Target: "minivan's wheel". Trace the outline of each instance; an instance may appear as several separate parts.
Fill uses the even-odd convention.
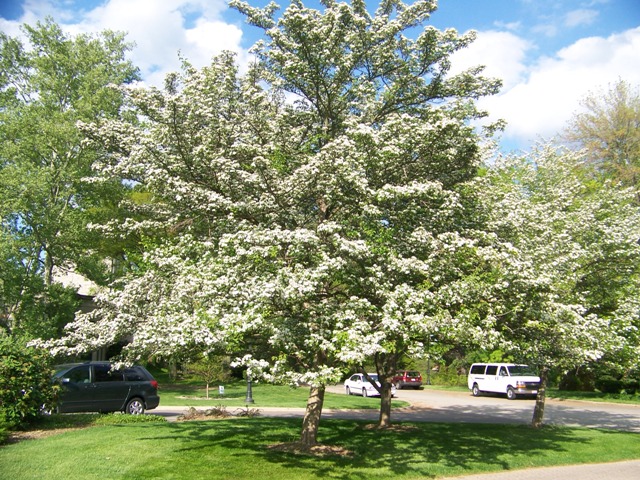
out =
[[[472,392],[473,396],[480,396],[480,392],[481,393],[477,384],[478,383],[475,383],[472,388]]]
[[[346,387],[346,393],[347,395],[351,395],[351,391],[349,387]]]
[[[143,414],[145,410],[145,406],[143,400],[139,398],[135,397],[130,400],[127,404],[125,409],[125,413],[134,415],[138,415]]]
[[[368,396],[366,388],[363,388],[362,391],[362,397],[366,397]]]
[[[507,393],[507,397],[509,400],[513,400],[517,397],[516,393],[512,387],[508,387],[507,390],[506,395]]]

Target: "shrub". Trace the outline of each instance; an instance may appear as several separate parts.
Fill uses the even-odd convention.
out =
[[[3,411],[0,408],[0,445],[4,443],[9,434]]]
[[[18,338],[8,337],[0,337],[0,413],[8,428],[21,428],[34,421],[39,417],[43,409],[50,409],[54,406],[56,389],[51,380],[53,371],[51,367],[51,358],[47,352],[26,346],[26,342]]]
[[[466,386],[467,382],[466,374],[461,374],[458,368],[451,366],[441,366],[437,372],[430,373],[431,385],[448,386]],[[423,382],[426,382],[426,375],[423,375]]]
[[[608,375],[605,375],[598,378],[595,383],[596,388],[602,393],[619,394],[623,387],[623,383],[619,380],[612,376]]]
[[[568,391],[587,391],[591,392],[595,389],[593,373],[584,368],[579,369],[574,369],[569,371],[564,374],[558,385],[559,390]]]
[[[119,412],[97,416],[94,423],[96,425],[116,425],[129,424],[150,423],[167,422],[166,418],[156,415],[151,415],[147,414],[143,415],[131,415]]]
[[[630,395],[634,395],[639,389],[640,391],[640,380],[638,379],[628,378],[623,381],[623,387],[626,393]]]

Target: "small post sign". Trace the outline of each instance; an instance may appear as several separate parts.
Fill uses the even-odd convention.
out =
[[[224,396],[225,387],[222,385],[220,385],[219,388],[219,394],[220,396]]]

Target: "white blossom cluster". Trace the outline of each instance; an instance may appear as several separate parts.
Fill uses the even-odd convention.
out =
[[[487,227],[501,240],[494,244],[494,264],[499,266],[491,298],[495,306],[493,327],[499,335],[494,341],[525,358],[529,358],[541,365],[557,365],[569,367],[600,358],[608,352],[625,351],[627,356],[638,352],[639,317],[636,275],[640,250],[640,217],[631,191],[618,188],[612,184],[598,185],[587,177],[575,174],[582,160],[579,154],[557,150],[549,146],[542,146],[528,158],[501,158],[487,176],[479,180],[479,188],[491,213]]]

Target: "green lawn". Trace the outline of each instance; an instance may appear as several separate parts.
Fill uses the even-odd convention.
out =
[[[235,380],[224,383],[224,396],[219,395],[218,384],[211,385],[209,391],[209,400],[206,399],[206,387],[201,381],[193,380],[185,380],[175,383],[160,380],[160,406],[185,406],[202,407],[222,405],[230,407],[237,407],[244,406],[247,392],[247,386],[246,382]],[[252,385],[252,396],[255,408],[266,407],[281,407],[304,408],[308,399],[309,387],[290,388],[286,386],[258,383]],[[323,408],[330,409],[380,409],[380,398],[364,398],[354,395],[334,394],[327,392]],[[392,407],[408,406],[407,402],[392,399]]]
[[[559,399],[580,400],[598,402],[629,404],[633,404],[640,405],[640,395],[637,394],[631,395],[623,393],[617,394],[609,394],[598,392],[561,391],[557,389],[549,389],[547,392],[547,397],[555,399]]]
[[[104,479],[251,479],[270,480],[339,478],[344,479],[380,478],[417,479],[565,464],[614,461],[640,458],[640,434],[588,429],[549,427],[538,430],[516,425],[407,423],[404,430],[379,431],[364,428],[365,424],[356,421],[322,420],[318,439],[324,444],[343,447],[352,454],[320,457],[281,452],[268,448],[272,445],[297,440],[302,420],[257,417],[171,423],[166,422],[95,426],[0,447],[0,480],[61,478]]]
[[[247,390],[247,385],[245,381],[234,379],[223,383],[224,389],[224,396],[219,395],[218,383],[210,385],[209,400],[206,399],[206,391],[205,384],[200,380],[192,378],[182,379],[178,382],[170,382],[166,370],[153,370],[153,374],[160,384],[161,406],[180,406],[207,407],[222,405],[230,407],[237,407],[244,406]],[[308,395],[308,387],[291,388],[286,386],[257,383],[252,385],[253,397],[256,407],[305,407]],[[553,399],[567,399],[632,404],[640,404],[640,394],[633,395],[619,394],[615,395],[596,392],[576,392],[560,391],[556,388],[548,388],[547,397]],[[370,398],[364,399],[358,396],[339,395],[326,393],[324,408],[331,409],[379,409],[379,398]],[[465,392],[470,392],[466,386],[460,386],[424,385],[423,390],[445,390]],[[393,400],[393,407],[407,406],[407,402]]]

